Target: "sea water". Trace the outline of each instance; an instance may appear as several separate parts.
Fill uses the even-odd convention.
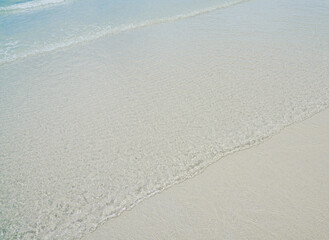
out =
[[[0,217],[0,239],[79,239],[95,229],[103,222],[117,216],[144,199],[198,173],[227,154],[247,148],[260,143],[290,124],[303,120],[328,107],[329,103],[329,5],[327,1],[259,0],[238,3],[237,1],[139,1],[85,1],[81,0],[53,1],[1,1],[0,20]]]
[[[119,1],[109,0],[86,0],[82,1],[68,0],[31,0],[29,1],[3,1],[0,6],[0,64],[12,61],[16,59],[39,53],[50,51],[82,42],[93,40],[105,35],[116,33],[144,26],[162,22],[173,21],[182,18],[199,14],[219,8],[243,2],[243,0],[182,0],[178,1],[170,0],[153,1],[145,0],[123,0]]]

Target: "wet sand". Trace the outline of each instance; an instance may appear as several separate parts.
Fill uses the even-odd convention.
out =
[[[327,239],[329,235],[329,190],[328,186],[329,178],[329,110],[328,109],[309,119],[285,128],[282,132],[260,145],[231,155],[210,166],[201,174],[169,189],[143,202],[120,216],[109,221],[85,238],[89,240],[114,239],[132,239],[136,240],[155,239],[278,239]]]

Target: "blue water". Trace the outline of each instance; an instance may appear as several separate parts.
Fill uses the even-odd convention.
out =
[[[150,0],[86,0],[82,1],[74,0],[41,0],[19,1],[7,1],[2,2],[0,6],[0,65],[9,62],[35,54],[51,51],[79,43],[96,39],[105,35],[116,33],[152,24],[169,21],[198,14],[202,12],[241,2],[243,0],[183,0],[179,1],[169,0],[152,1]]]
[[[25,0],[2,0],[0,3],[0,7],[8,7],[10,8],[12,6],[16,5],[16,6],[22,3],[24,3],[29,2],[34,0],[23,1]]]

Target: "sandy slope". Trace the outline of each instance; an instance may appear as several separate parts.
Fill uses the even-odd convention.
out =
[[[262,144],[253,148],[233,154],[212,165],[201,174],[181,184],[175,186],[143,202],[131,210],[124,213],[119,217],[109,221],[85,239],[231,239],[329,239],[329,110],[326,110],[309,119],[286,128],[279,134]]]

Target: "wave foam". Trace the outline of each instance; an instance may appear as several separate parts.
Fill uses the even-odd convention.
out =
[[[55,5],[61,4],[69,0],[34,0],[28,2],[20,3],[4,7],[0,7],[0,11],[6,12],[10,12],[23,11],[35,9],[40,8],[49,7]]]

